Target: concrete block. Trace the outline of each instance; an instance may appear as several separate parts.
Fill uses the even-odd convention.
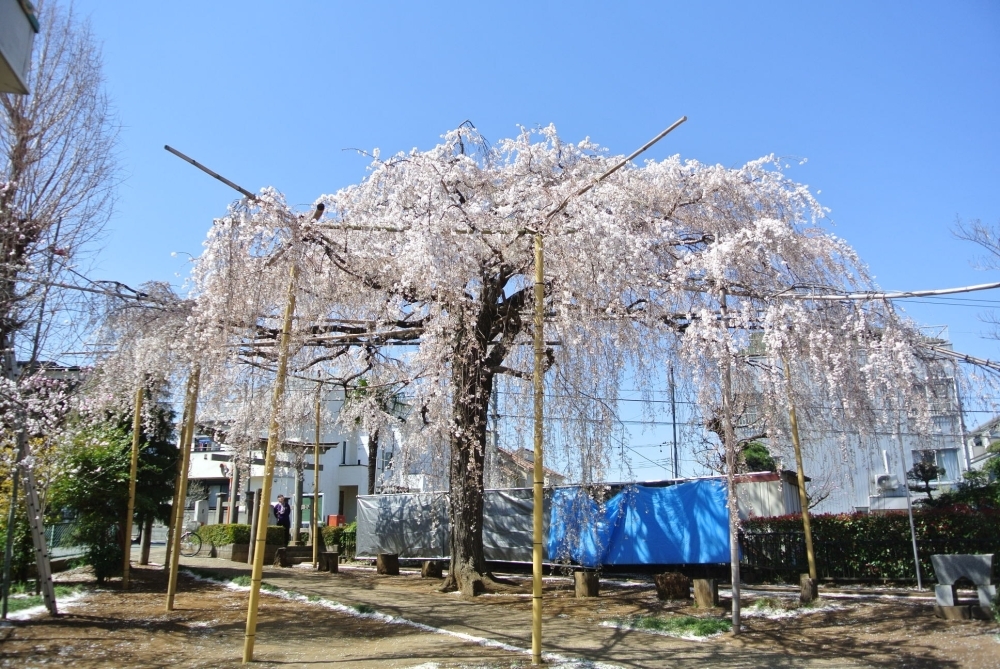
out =
[[[968,620],[972,618],[971,607],[967,605],[959,606],[947,606],[935,605],[935,613],[937,617],[947,620]]]
[[[818,598],[818,584],[814,579],[810,578],[809,574],[800,574],[800,603],[810,603]]]
[[[690,600],[691,579],[679,572],[668,572],[655,575],[654,580],[658,597],[665,600]]]
[[[956,586],[952,585],[935,585],[935,592],[936,604],[943,607],[952,607],[958,605],[958,599]]]
[[[394,554],[378,553],[376,561],[376,573],[382,575],[399,575],[399,567],[398,554]]]
[[[699,608],[711,608],[719,606],[718,582],[714,579],[694,579],[694,591],[695,605]]]
[[[990,585],[994,554],[964,554],[944,555],[940,554],[930,556],[938,584],[953,585],[963,577],[968,578],[975,585]]]
[[[574,573],[575,583],[575,597],[580,598],[597,597],[599,594],[599,577],[596,572],[584,571],[577,571]]]
[[[997,586],[993,585],[979,585],[977,588],[979,602],[980,606],[987,609],[991,607],[996,600],[997,596]]]
[[[443,566],[441,561],[432,560],[422,562],[421,573],[421,578],[443,578]]]

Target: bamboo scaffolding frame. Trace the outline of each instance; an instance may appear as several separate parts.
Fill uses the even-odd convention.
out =
[[[138,466],[139,444],[141,433],[141,419],[145,387],[140,383],[135,395],[134,408],[133,427],[129,484],[129,493],[125,523],[122,589],[127,590],[130,584],[130,568],[133,519],[135,507],[136,483]]]
[[[543,584],[542,580],[544,475],[543,461],[544,441],[543,425],[544,415],[544,327],[545,319],[544,296],[544,243],[543,230],[534,230],[534,297],[535,301],[533,342],[534,354],[533,382],[534,388],[534,453],[533,476],[532,623],[532,665],[542,665],[542,626]],[[572,198],[581,196],[645,151],[687,120],[685,115],[651,140],[583,187],[567,196],[552,210],[545,215],[544,220],[548,221],[565,208]]]
[[[535,270],[534,285],[534,366],[533,375],[534,397],[534,419],[533,508],[532,587],[532,665],[542,665],[542,659],[543,545],[543,490],[544,482],[543,449],[544,387],[544,293],[544,241],[541,233],[536,233],[534,237]]]
[[[298,264],[293,262],[290,267],[287,299],[282,328],[282,342],[279,352],[278,367],[272,399],[270,423],[265,458],[262,487],[258,492],[261,502],[260,511],[258,515],[251,583],[242,662],[246,664],[252,661],[256,631],[264,557],[266,548],[267,526],[269,515],[264,504],[269,504],[277,450],[279,445],[279,434],[280,428],[278,417],[284,392],[289,353],[292,323],[296,300],[296,288],[299,272]]]
[[[182,432],[181,462],[179,484],[176,493],[176,503],[173,509],[173,529],[168,581],[166,608],[168,612],[173,610],[179,566],[180,540],[183,533],[184,512],[185,508],[191,447],[195,429],[195,420],[200,382],[200,366],[196,365],[189,376],[186,397],[184,414],[186,419]]]
[[[811,526],[808,503],[805,487],[805,480],[801,447],[795,405],[792,392],[790,367],[786,357],[782,359],[787,388],[789,407],[789,415],[794,453],[796,461],[798,488],[805,538],[809,576],[815,582],[818,578],[811,530]]]

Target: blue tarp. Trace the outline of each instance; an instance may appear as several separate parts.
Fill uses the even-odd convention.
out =
[[[553,492],[550,523],[546,552],[550,561],[569,558],[575,563],[591,568],[603,565],[684,564],[729,563],[730,554],[725,482],[716,480],[701,480],[664,487],[628,486],[601,506],[581,488],[558,489]]]

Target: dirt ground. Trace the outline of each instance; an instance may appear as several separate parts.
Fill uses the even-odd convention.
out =
[[[546,580],[544,640],[550,663],[558,666],[705,667],[837,667],[1000,668],[1000,624],[984,621],[945,622],[934,617],[931,600],[920,598],[825,597],[823,610],[795,614],[792,593],[750,592],[744,596],[744,631],[738,638],[727,634],[697,642],[608,626],[609,622],[641,614],[692,614],[726,617],[726,609],[704,613],[684,604],[658,601],[650,583],[606,580],[597,599],[575,599],[570,578],[551,578]],[[512,577],[522,590],[470,600],[436,591],[438,583],[408,571],[397,577],[376,576],[372,569],[346,568],[334,575],[296,568],[266,570],[265,583],[318,600],[340,603],[419,624],[395,624],[329,609],[314,602],[289,600],[272,595],[263,596],[256,653],[257,666],[446,667],[523,667],[529,662],[522,650],[530,647],[530,601],[527,578]],[[240,661],[248,593],[186,576],[180,585],[175,612],[164,612],[165,579],[160,567],[135,569],[136,589],[127,593],[111,588],[92,592],[68,607],[58,619],[42,617],[0,628],[0,666],[34,667],[61,664],[84,667],[236,667]],[[248,573],[245,565],[214,559],[190,559],[186,565],[223,581]],[[765,596],[779,601],[768,617],[758,617],[752,601]],[[494,646],[470,642],[462,638],[488,639]]]
[[[39,667],[62,665],[77,667],[240,667],[249,594],[181,575],[175,611],[164,612],[166,583],[163,570],[132,567],[133,589],[126,593],[111,588],[96,590],[68,605],[58,618],[41,617],[26,621],[12,621],[12,626],[0,629],[0,667]],[[507,667],[520,656],[402,625],[361,618],[273,596],[263,596],[261,604],[254,666],[344,666],[377,669],[424,665],[447,667],[491,665]]]

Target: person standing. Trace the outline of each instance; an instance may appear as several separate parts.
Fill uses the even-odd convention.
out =
[[[287,546],[290,540],[291,509],[287,498],[279,494],[277,498],[278,502],[273,507],[273,512],[276,518],[276,524],[284,528],[283,546]]]

